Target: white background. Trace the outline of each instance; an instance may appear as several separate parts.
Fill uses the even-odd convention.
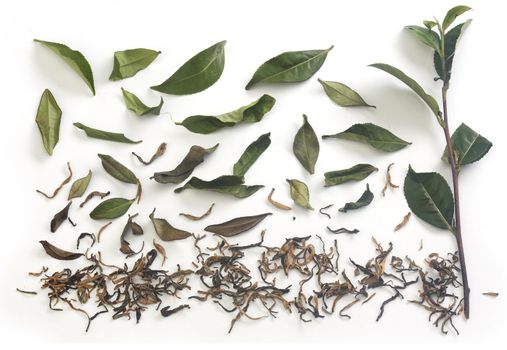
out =
[[[204,1],[105,1],[96,2],[46,1],[4,1],[0,6],[1,78],[2,207],[0,317],[1,342],[207,342],[211,343],[316,342],[442,343],[459,344],[498,342],[506,326],[505,219],[504,156],[506,149],[504,104],[505,94],[504,5],[500,2],[468,1],[474,21],[461,40],[454,63],[449,106],[452,129],[464,122],[495,144],[484,160],[461,171],[463,232],[471,287],[471,320],[456,320],[462,335],[443,335],[427,321],[427,312],[402,300],[389,305],[381,322],[374,322],[382,297],[378,295],[368,304],[350,309],[351,320],[341,319],[336,315],[306,324],[282,310],[277,319],[238,322],[231,335],[226,334],[231,316],[211,303],[191,302],[192,309],[165,320],[153,309],[145,313],[141,323],[100,316],[85,335],[82,314],[49,311],[45,291],[30,297],[15,292],[16,287],[37,291],[39,280],[26,275],[44,265],[56,270],[68,265],[48,258],[37,241],[44,239],[72,250],[79,232],[95,232],[103,223],[90,220],[87,213],[99,202],[95,200],[79,211],[76,200],[70,216],[79,224],[75,229],[66,223],[54,234],[49,233],[49,219],[64,206],[70,184],[52,201],[34,193],[37,188],[50,192],[66,175],[66,162],[70,160],[77,180],[91,169],[94,174],[88,190],[111,190],[114,196],[132,197],[135,189],[110,177],[102,169],[96,153],[109,153],[132,169],[144,182],[142,205],[131,207],[131,213],[139,212],[146,236],[130,240],[135,250],[144,238],[148,249],[155,235],[147,216],[152,209],[175,225],[200,234],[204,226],[239,216],[274,211],[260,226],[233,241],[243,243],[257,241],[260,228],[267,228],[267,244],[281,244],[284,237],[319,234],[328,242],[337,237],[342,257],[340,266],[348,268],[347,257],[363,262],[374,254],[371,235],[385,245],[394,242],[394,255],[408,255],[420,262],[431,252],[448,253],[456,248],[451,234],[433,228],[413,216],[406,228],[393,234],[393,228],[408,210],[401,190],[389,191],[384,199],[380,195],[387,164],[394,162],[393,181],[401,185],[410,162],[416,171],[440,171],[449,181],[449,170],[439,159],[444,146],[443,136],[428,108],[399,81],[366,65],[381,61],[397,66],[421,83],[429,93],[439,97],[439,84],[433,81],[432,52],[401,29],[408,24],[418,24],[434,15],[441,18],[456,1],[332,1],[252,1],[248,2]],[[220,147],[192,174],[207,180],[232,171],[232,166],[248,144],[269,130],[273,143],[246,175],[247,184],[263,184],[267,187],[243,201],[215,193],[189,190],[177,195],[167,186],[147,180],[153,172],[175,168],[193,143],[208,147],[220,142]],[[147,88],[163,81],[196,52],[226,38],[226,67],[220,80],[205,92],[183,97],[164,95],[163,113],[157,117],[138,118],[124,107],[120,86],[135,93],[150,106],[159,102],[159,94]],[[334,140],[323,141],[315,175],[309,176],[292,155],[292,141],[305,112],[318,135],[336,133],[356,123],[375,122],[414,144],[396,153],[384,153],[361,144]],[[259,86],[245,92],[244,87],[258,65],[283,51],[327,48],[335,44],[321,70],[306,83],[281,86]],[[195,114],[221,114],[251,102],[265,92],[277,98],[277,104],[261,123],[240,126],[208,135],[193,134],[171,122]],[[41,92],[49,87],[63,111],[60,140],[51,158],[46,154],[34,119]],[[139,47],[163,51],[148,69],[125,81],[109,82],[113,51]],[[300,208],[285,213],[271,207],[265,198],[273,186],[276,200],[291,203],[285,178],[303,179],[310,187],[312,204],[316,209],[334,202],[332,220]],[[64,43],[84,53],[93,68],[97,94],[94,98],[82,80],[49,50],[31,41],[35,38]],[[329,101],[316,78],[347,83],[378,109],[343,109]],[[363,162],[370,163],[381,169],[365,181],[323,189],[323,173]],[[90,139],[71,124],[77,121],[101,129],[124,132],[128,137],[145,140],[137,146]],[[123,263],[118,240],[126,218],[117,219],[104,233],[99,248],[110,262]],[[163,244],[170,255],[168,265],[172,270],[177,262],[189,261],[195,254],[190,240]],[[368,181],[376,197],[369,207],[345,214],[336,212],[341,205],[359,197]],[[163,140],[169,145],[166,155],[148,167],[140,165],[129,153],[133,150],[148,158]],[[214,213],[203,222],[190,223],[176,213],[205,211],[212,201],[216,203]],[[358,227],[362,232],[356,236],[331,236],[324,227]],[[496,300],[480,294],[489,291],[501,292]],[[407,299],[415,298],[418,292],[413,288],[404,293]],[[420,238],[425,248],[418,252]]]

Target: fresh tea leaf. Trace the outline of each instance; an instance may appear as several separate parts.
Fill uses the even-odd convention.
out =
[[[265,213],[258,215],[241,217],[237,218],[218,224],[211,225],[207,226],[204,230],[210,232],[226,237],[231,237],[249,230],[256,226],[268,216],[273,214],[271,213]]]
[[[72,185],[68,196],[68,200],[75,198],[81,197],[85,192],[88,187],[90,181],[92,176],[92,173],[90,169],[88,173],[86,176],[76,180]]]
[[[192,94],[203,91],[213,85],[220,77],[223,71],[225,62],[224,48],[227,41],[222,41],[214,45],[195,55],[182,66],[170,77],[158,86],[152,86],[151,89],[168,94],[179,95],[183,95]]]
[[[238,161],[234,164],[233,171],[233,175],[240,176],[244,176],[249,169],[257,160],[260,156],[269,146],[271,144],[270,133],[267,133],[262,135],[256,140],[249,145],[244,151]]]
[[[164,102],[161,96],[160,102],[158,106],[150,107],[146,105],[134,94],[122,88],[121,88],[123,95],[124,100],[126,105],[128,109],[132,111],[138,116],[143,116],[148,114],[159,115]]]
[[[368,205],[372,202],[374,198],[374,194],[370,191],[369,184],[367,184],[366,189],[359,199],[355,202],[349,202],[344,205],[344,207],[340,208],[339,211],[345,213],[349,210],[354,210]]]
[[[114,219],[119,217],[125,214],[129,209],[135,199],[130,200],[122,198],[112,198],[106,200],[102,202],[89,214],[91,218],[95,220],[106,219]]]
[[[423,43],[428,46],[432,48],[437,52],[441,52],[440,42],[440,38],[439,34],[428,28],[414,25],[404,27],[412,33]]]
[[[55,147],[59,140],[59,131],[62,112],[50,90],[46,89],[43,93],[40,100],[35,120],[41,134],[43,144],[48,154],[52,155],[54,147]]]
[[[314,210],[310,203],[310,196],[309,191],[307,185],[303,182],[296,179],[286,179],[287,183],[289,184],[291,197],[295,203],[304,208],[311,210]]]
[[[209,181],[202,180],[196,177],[192,177],[185,185],[174,190],[175,193],[179,193],[190,188],[201,190],[207,190],[222,193],[229,194],[237,198],[245,198],[250,196],[259,190],[264,185],[254,185],[250,186],[244,185],[244,179],[242,176],[228,175],[224,175]]]
[[[43,45],[47,47],[53,51],[61,58],[83,79],[94,95],[95,95],[95,91],[93,75],[90,65],[86,59],[83,54],[78,51],[73,50],[67,46],[63,44],[34,39],[34,41]]]
[[[98,157],[101,159],[103,168],[112,176],[120,181],[127,183],[134,184],[138,184],[138,179],[132,171],[126,167],[109,155],[102,154],[98,154]]]
[[[313,174],[315,170],[315,165],[317,161],[319,153],[320,148],[318,139],[312,127],[308,122],[307,116],[303,114],[303,124],[296,134],[293,143],[293,151],[296,157],[304,168],[311,174]]]
[[[437,73],[442,80],[450,80],[451,77],[453,61],[455,54],[457,42],[459,39],[462,33],[471,21],[469,20],[465,22],[457,25],[447,32],[444,37],[445,57],[445,68],[447,75],[444,74],[443,71],[441,55],[435,51],[434,55],[434,66]]]
[[[112,81],[123,79],[134,76],[138,72],[148,67],[158,56],[162,52],[153,50],[141,48],[132,49],[121,51],[116,51],[114,54],[114,62],[113,69],[109,78]]]
[[[476,162],[486,155],[492,146],[492,143],[484,137],[477,133],[465,124],[463,122],[452,135],[451,140],[456,158],[456,162],[458,167]],[[449,163],[448,152],[448,148],[446,147],[442,156],[442,160]]]
[[[447,13],[442,24],[442,28],[444,31],[454,22],[457,17],[470,10],[472,9],[469,6],[459,5],[450,9]]]
[[[362,106],[371,107],[375,108],[376,107],[365,102],[363,98],[355,91],[346,85],[338,82],[329,81],[325,81],[318,79],[328,97],[334,102],[340,106],[344,107],[357,106]]]
[[[56,247],[47,241],[46,240],[42,240],[40,241],[39,241],[48,255],[56,259],[61,260],[74,260],[84,255],[80,253],[69,252]]]
[[[142,142],[142,140],[136,141],[131,140],[121,133],[110,132],[92,128],[77,122],[72,125],[84,131],[87,136],[93,138],[123,143],[127,143],[134,144]]]
[[[168,241],[179,240],[184,239],[192,235],[192,234],[186,231],[175,228],[164,219],[160,218],[154,218],[155,208],[152,213],[148,216],[152,222],[156,232],[159,237],[164,241]]]
[[[364,179],[374,172],[378,170],[377,168],[369,164],[358,164],[348,169],[338,170],[324,173],[325,179],[325,187],[329,186],[338,185],[350,181],[360,181]]]

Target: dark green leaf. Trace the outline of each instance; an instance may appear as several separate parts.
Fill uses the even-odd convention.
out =
[[[313,174],[315,170],[315,165],[317,161],[319,153],[320,148],[318,138],[310,124],[308,123],[307,116],[303,114],[303,124],[296,134],[293,143],[293,151],[296,157],[304,168],[311,174]]]
[[[226,237],[231,237],[251,229],[257,225],[267,217],[273,213],[265,213],[253,216],[248,216],[236,218],[223,223],[211,225],[207,226],[204,230],[210,232]]]
[[[164,102],[162,96],[160,102],[158,106],[150,107],[146,105],[134,94],[122,88],[123,97],[126,105],[128,109],[132,111],[138,116],[143,116],[149,114],[159,115]]]
[[[211,116],[197,115],[188,117],[181,122],[176,122],[175,125],[182,125],[190,131],[195,133],[208,134],[225,127],[232,127],[243,122],[250,123],[259,122],[263,117],[267,113],[272,109],[276,101],[274,98],[269,95],[265,94],[255,101],[234,111],[217,116]]]
[[[61,260],[73,260],[78,258],[82,256],[84,254],[79,253],[69,252],[56,247],[47,241],[43,240],[39,241],[48,255],[56,259]]]
[[[240,158],[234,165],[233,170],[233,174],[237,176],[244,176],[249,169],[256,161],[260,156],[269,146],[271,144],[270,133],[267,133],[262,135],[256,140],[249,145],[244,151]]]
[[[92,173],[90,169],[88,173],[86,176],[76,180],[72,185],[68,196],[68,200],[75,198],[81,197],[85,192],[88,186],[92,176]]]
[[[112,198],[106,200],[102,202],[89,214],[91,218],[95,220],[106,219],[114,219],[119,217],[125,214],[129,209],[135,199],[130,200],[122,198]]]
[[[291,197],[295,203],[304,208],[311,210],[314,210],[310,203],[310,196],[309,191],[307,185],[303,182],[296,179],[286,179],[287,183],[289,184]]]
[[[356,124],[344,131],[333,135],[323,135],[322,139],[335,138],[356,141],[367,143],[377,149],[388,152],[393,152],[401,149],[412,143],[405,141],[383,128],[371,123],[365,123],[363,124]]]
[[[451,190],[445,179],[439,174],[434,172],[430,173],[416,173],[410,166],[404,184],[404,189],[405,197],[409,206],[413,213],[423,220],[432,225],[444,229],[453,230],[454,202]]]
[[[222,41],[214,45],[195,55],[182,66],[169,78],[158,86],[152,86],[151,89],[168,94],[181,95],[193,94],[205,90],[214,84],[220,77],[223,71],[225,62],[224,49],[226,41]]]
[[[466,125],[463,122],[456,130],[452,136],[451,139],[458,167],[464,165],[473,163],[481,159],[489,150],[492,146],[492,143],[484,137],[477,133]],[[448,154],[448,149],[446,146],[442,158],[445,162],[449,163]]]
[[[365,102],[363,98],[355,91],[346,85],[338,82],[329,81],[325,81],[318,79],[324,89],[325,92],[330,99],[337,104],[343,107],[356,106],[362,106],[371,107],[375,108],[376,107]]]
[[[457,25],[447,32],[444,37],[445,57],[445,68],[447,72],[447,77],[444,77],[442,66],[441,56],[435,52],[434,57],[434,63],[435,69],[441,80],[445,80],[445,79],[449,80],[451,77],[453,61],[455,54],[457,42],[460,37],[462,33],[471,21],[469,20],[465,22]]]
[[[246,86],[247,91],[258,83],[288,83],[304,81],[308,79],[316,73],[324,63],[328,53],[333,47],[332,45],[329,49],[323,50],[294,51],[290,52],[285,52],[277,56],[272,58],[261,65],[256,71],[251,79]]]
[[[121,51],[116,51],[114,54],[114,63],[112,72],[109,79],[114,81],[134,76],[138,72],[149,66],[158,56],[162,52],[153,50],[141,48],[132,49]]]
[[[151,178],[157,182],[165,184],[169,183],[176,184],[180,183],[190,176],[195,168],[204,161],[206,155],[214,152],[219,145],[217,144],[210,148],[206,149],[200,146],[195,145],[191,147],[184,159],[180,163],[176,168],[170,171],[160,172],[156,172]]]
[[[428,46],[432,48],[437,52],[441,52],[440,41],[440,37],[437,33],[432,30],[425,27],[418,26],[414,25],[404,27],[412,33],[423,43]]]
[[[186,189],[191,188],[201,190],[206,190],[229,194],[237,198],[245,198],[250,196],[259,190],[264,185],[254,185],[250,186],[244,185],[244,179],[242,176],[228,175],[224,175],[209,181],[202,180],[196,177],[192,177],[185,185],[174,190],[175,193],[179,193]]]
[[[344,207],[339,209],[340,212],[344,212],[345,214],[348,210],[352,210],[360,208],[368,205],[372,202],[374,198],[374,194],[370,191],[369,185],[367,183],[366,189],[359,199],[355,202],[349,202],[344,205]]]
[[[442,28],[444,31],[454,22],[457,17],[470,10],[472,9],[469,6],[459,5],[450,9],[447,13],[442,24]]]
[[[41,134],[43,144],[48,154],[52,155],[54,147],[55,147],[59,140],[59,131],[62,112],[50,90],[46,89],[43,93],[40,100],[35,120]]]
[[[369,164],[358,164],[348,169],[338,170],[324,173],[325,179],[325,186],[329,186],[338,185],[350,181],[360,181],[364,179],[374,172],[378,170],[377,168]]]
[[[164,219],[154,217],[155,208],[149,217],[152,222],[156,232],[159,237],[164,241],[168,241],[179,240],[184,239],[192,235],[192,234],[186,231],[175,228],[171,225]]]
[[[131,140],[121,133],[110,132],[92,128],[78,122],[73,124],[75,126],[80,129],[84,131],[88,137],[100,139],[110,141],[125,143],[129,143],[133,144],[142,142],[142,140],[136,141]]]
[[[59,43],[45,41],[34,39],[34,41],[39,43],[47,47],[53,51],[61,58],[83,79],[94,95],[95,95],[95,91],[93,75],[90,65],[86,59],[83,54],[78,51],[73,50],[67,46]]]
[[[103,168],[112,176],[117,179],[123,182],[133,184],[138,184],[138,179],[132,171],[126,167],[109,155],[102,154],[98,154],[98,157],[101,159]]]

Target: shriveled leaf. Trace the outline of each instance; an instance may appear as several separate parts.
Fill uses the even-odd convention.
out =
[[[35,120],[41,135],[44,147],[49,155],[52,155],[54,147],[55,147],[59,140],[59,132],[62,112],[50,90],[45,89],[40,100]]]
[[[365,123],[363,124],[355,124],[344,131],[333,135],[322,135],[323,139],[333,138],[349,140],[361,142],[370,144],[373,147],[380,150],[388,152],[393,152],[401,149],[412,143],[410,143],[398,137],[386,129],[383,128],[372,123]]]
[[[128,138],[122,133],[118,133],[105,131],[89,127],[78,122],[77,122],[72,125],[84,131],[87,136],[93,138],[116,142],[125,143],[136,144],[142,142],[142,140],[134,141]]]
[[[255,101],[234,111],[216,116],[195,115],[188,117],[181,122],[177,122],[174,124],[183,126],[193,133],[207,134],[212,133],[220,129],[227,127],[232,127],[240,123],[252,123],[259,122],[263,118],[265,114],[269,112],[277,101],[269,95],[265,94]]]
[[[163,266],[167,259],[167,254],[165,248],[160,244],[155,241],[155,239],[153,239],[153,244],[158,253],[162,255],[163,259],[162,263],[160,264]]]
[[[140,162],[145,165],[149,165],[154,161],[163,155],[164,155],[167,147],[167,144],[164,142],[160,144],[156,151],[148,161],[146,161],[134,152],[132,152],[132,156],[133,154],[139,161]]]
[[[102,154],[98,154],[98,156],[101,160],[103,168],[112,176],[120,181],[127,183],[134,184],[138,184],[138,179],[132,171],[126,167],[109,155]]]
[[[40,190],[36,190],[36,192],[41,194],[45,197],[49,199],[56,197],[56,196],[60,191],[72,178],[73,174],[70,162],[67,162],[67,166],[69,173],[69,174],[53,192],[51,195],[49,195],[44,192]]]
[[[68,200],[81,197],[85,192],[88,187],[90,181],[92,176],[92,173],[90,169],[88,173],[86,176],[76,180],[72,185],[68,196]]]
[[[114,54],[114,60],[113,69],[109,78],[109,80],[114,80],[112,81],[123,79],[134,76],[138,72],[148,67],[158,56],[162,52],[149,49],[141,48],[132,49],[121,51],[116,51]]]
[[[440,41],[440,36],[434,31],[425,27],[414,25],[410,25],[405,27],[407,29],[418,39],[424,44],[432,48],[437,52],[441,52]]]
[[[110,191],[105,192],[95,191],[91,191],[86,197],[84,201],[80,204],[80,208],[81,208],[90,200],[95,197],[100,197],[101,200],[109,195],[110,195]]]
[[[73,50],[67,46],[63,44],[34,39],[34,41],[43,45],[47,47],[57,54],[61,58],[83,79],[94,95],[95,95],[95,91],[93,74],[90,65],[82,53],[78,51]]]
[[[370,191],[369,184],[367,184],[366,189],[359,199],[357,201],[353,202],[349,202],[344,205],[344,207],[340,208],[339,211],[342,212],[346,213],[348,210],[352,210],[360,208],[368,205],[372,202],[374,198],[374,194]]]
[[[279,202],[274,200],[272,197],[275,190],[273,187],[268,196],[268,201],[274,206],[280,209],[285,210],[291,210],[292,208]]]
[[[260,156],[269,146],[271,144],[270,133],[267,133],[262,135],[248,146],[247,147],[239,159],[234,165],[233,170],[233,175],[244,176],[249,169],[256,161]]]
[[[142,227],[138,224],[132,220],[139,214],[135,214],[131,216],[130,215],[120,237],[120,252],[130,257],[135,255],[140,252],[134,252],[130,246],[130,242],[126,241],[126,236],[130,231],[135,235],[141,235],[144,233]]]
[[[412,212],[420,218],[430,224],[439,228],[453,230],[454,203],[452,191],[444,178],[439,174],[434,172],[430,173],[416,173],[409,165],[409,169],[405,179],[404,188],[405,197]]]
[[[360,181],[364,179],[374,172],[378,170],[377,168],[369,164],[358,164],[350,168],[328,172],[324,173],[325,179],[325,186],[329,186],[338,185],[350,181]]]
[[[451,140],[456,160],[458,167],[476,162],[486,155],[492,146],[492,143],[484,137],[477,133],[465,124],[463,122],[452,135]],[[442,160],[449,163],[449,159],[448,148],[446,147],[442,156]]]
[[[293,143],[293,151],[296,157],[304,168],[311,174],[313,174],[315,170],[315,165],[317,161],[320,149],[319,142],[317,136],[314,131],[312,127],[308,122],[307,116],[303,114],[303,124],[296,134]]]
[[[166,184],[170,183],[174,184],[178,184],[180,183],[190,176],[195,168],[204,161],[206,155],[214,152],[220,144],[216,144],[216,145],[210,148],[204,148],[200,146],[195,145],[191,147],[185,157],[176,168],[170,171],[161,172],[157,172],[150,178],[160,183]]]
[[[172,306],[167,306],[160,309],[161,315],[164,317],[169,317],[185,309],[190,309],[190,307],[188,304],[179,305],[179,306],[175,308],[172,308]]]
[[[160,102],[158,106],[150,107],[146,105],[134,94],[122,88],[121,88],[123,95],[124,101],[128,109],[132,111],[138,116],[143,116],[148,114],[159,115],[164,102],[162,97],[160,98]]]
[[[71,200],[62,210],[55,214],[53,218],[50,223],[50,230],[53,234],[60,227],[62,223],[66,221],[68,217],[68,213],[72,202]]]
[[[130,200],[122,198],[112,198],[106,200],[102,202],[89,214],[91,218],[95,220],[106,219],[114,219],[119,217],[125,214],[129,209],[135,199]]]
[[[74,260],[84,255],[80,253],[71,252],[60,249],[45,240],[40,240],[42,241],[39,241],[48,255],[56,259],[61,260]]]
[[[193,94],[205,90],[214,84],[220,77],[223,71],[225,62],[224,48],[227,41],[222,41],[200,52],[194,56],[183,65],[169,78],[158,86],[152,86],[151,89],[168,94],[181,95]]]
[[[196,177],[192,177],[185,185],[174,190],[175,193],[179,193],[190,188],[201,190],[207,190],[222,193],[229,194],[237,198],[245,198],[250,196],[265,186],[261,185],[254,185],[250,186],[244,185],[244,179],[242,176],[228,175],[224,175],[209,181],[202,180]]]
[[[286,179],[287,183],[289,184],[291,197],[295,203],[304,208],[311,210],[314,210],[310,203],[310,194],[307,185],[303,182],[296,179]]]
[[[252,216],[239,217],[219,224],[209,225],[203,230],[210,232],[226,237],[234,236],[241,233],[249,230],[257,225],[267,217],[273,213],[265,213],[261,214]]]
[[[203,214],[199,216],[196,216],[191,214],[183,213],[179,213],[179,215],[184,217],[188,219],[193,221],[197,221],[201,220],[210,215],[215,204],[216,203],[212,203],[208,210]]]
[[[447,73],[447,76],[444,76],[442,64],[442,59],[440,54],[436,52],[434,54],[434,63],[435,69],[441,80],[450,80],[451,77],[453,61],[455,54],[457,42],[465,29],[471,21],[471,19],[463,23],[457,25],[447,32],[444,37],[445,55],[444,61],[445,63],[445,69]]]
[[[385,196],[385,193],[389,187],[393,189],[399,188],[399,186],[393,183],[390,171],[394,163],[390,163],[387,168],[386,175],[385,184],[382,190],[382,196]]]
[[[404,227],[408,222],[411,216],[411,212],[408,212],[403,218],[401,222],[397,225],[395,226],[394,231],[397,231]]]
[[[450,9],[447,13],[442,24],[442,28],[444,31],[454,22],[457,17],[470,10],[471,10],[471,8],[467,6],[463,5],[459,5]]]
[[[361,106],[371,107],[375,108],[375,106],[369,104],[355,91],[346,85],[342,83],[330,81],[325,81],[318,79],[328,97],[334,102],[340,106],[344,107]]]
[[[192,235],[192,234],[186,231],[178,229],[169,224],[166,219],[158,218],[154,218],[155,208],[152,213],[148,216],[152,222],[156,232],[159,237],[164,241],[168,241],[179,240],[184,239]]]
[[[305,81],[315,74],[323,64],[326,58],[328,53],[333,47],[332,45],[329,49],[323,50],[294,51],[286,52],[272,58],[261,65],[256,71],[251,79],[245,87],[248,90],[258,83],[289,83]]]

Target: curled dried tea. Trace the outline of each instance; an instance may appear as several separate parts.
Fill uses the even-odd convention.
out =
[[[167,259],[167,256],[165,248],[160,244],[155,241],[155,239],[153,239],[153,244],[158,253],[162,255],[163,259],[162,263],[160,264],[163,266]]]
[[[386,174],[386,181],[384,186],[382,190],[382,196],[385,196],[385,193],[388,187],[390,187],[394,189],[397,188],[399,188],[399,186],[392,183],[391,175],[390,171],[394,163],[390,163],[387,169]]]
[[[319,212],[320,214],[328,217],[328,219],[331,219],[331,215],[323,211],[330,208],[334,205],[332,204],[328,204],[330,205],[325,206],[320,209],[319,208]]]
[[[41,194],[47,198],[50,199],[54,198],[59,192],[63,187],[66,184],[71,180],[73,174],[72,171],[70,164],[70,162],[67,162],[67,166],[69,173],[69,174],[55,190],[54,190],[52,195],[49,195],[40,190],[36,190],[36,192]]]
[[[219,224],[209,225],[203,230],[210,232],[226,237],[231,237],[251,229],[257,225],[267,217],[273,213],[265,213],[261,214],[252,216],[239,217]]]
[[[274,200],[272,197],[275,190],[273,187],[268,196],[268,200],[271,204],[277,208],[284,210],[291,210],[292,208],[279,202]]]
[[[53,234],[60,227],[63,222],[67,220],[68,216],[69,209],[72,203],[72,201],[70,201],[62,210],[55,214],[50,224],[50,230]]]
[[[356,234],[360,232],[358,229],[354,229],[350,230],[346,228],[332,229],[329,227],[325,227],[329,230],[328,231],[334,234]]]
[[[110,191],[105,192],[93,191],[89,193],[85,199],[80,205],[81,208],[90,200],[94,197],[98,196],[101,199],[105,198],[106,196],[110,195]]]
[[[215,204],[216,203],[212,203],[208,210],[203,214],[199,216],[195,216],[191,214],[183,213],[178,214],[190,220],[196,221],[201,220],[206,217],[210,215]]]
[[[111,222],[109,222],[100,227],[97,234],[97,243],[100,243],[100,240],[102,232],[110,225],[112,224],[112,220]]]
[[[411,216],[411,212],[408,212],[403,218],[401,222],[394,228],[394,231],[398,231],[399,230],[407,224]]]
[[[132,220],[139,214],[135,214],[131,216],[130,215],[120,237],[120,251],[128,257],[131,257],[139,253],[144,248],[144,242],[142,248],[137,252],[135,252],[131,249],[130,244],[125,238],[128,233],[131,232],[135,235],[141,235],[144,233],[142,227],[138,224]]]
[[[175,228],[164,219],[160,218],[154,218],[155,208],[152,213],[148,216],[152,222],[156,232],[159,237],[164,241],[168,241],[179,240],[184,239],[192,235],[192,234],[186,231]]]
[[[350,202],[345,204],[345,206],[339,209],[340,212],[344,212],[345,213],[349,210],[354,210],[368,205],[372,202],[374,198],[374,194],[370,191],[369,184],[367,184],[366,189],[359,199],[355,202]]]
[[[149,161],[144,161],[143,158],[142,158],[134,152],[132,152],[132,156],[133,154],[141,163],[145,165],[149,165],[158,158],[165,154],[167,144],[164,142],[160,144],[156,151],[152,156]]]
[[[190,309],[190,306],[187,304],[183,304],[185,305],[181,305],[173,309],[172,310],[170,306],[164,307],[160,310],[163,317],[168,317],[184,309]]]
[[[41,240],[40,242],[44,249],[47,254],[52,257],[59,260],[73,260],[78,258],[82,256],[84,254],[79,253],[69,252],[56,247],[48,242],[44,240]]]
[[[87,233],[85,232],[80,234],[77,240],[76,247],[76,249],[79,249],[80,241],[83,239],[88,237],[89,238],[93,241],[92,242],[90,246],[90,249],[95,244],[96,240],[96,238],[94,234],[92,233]]]

